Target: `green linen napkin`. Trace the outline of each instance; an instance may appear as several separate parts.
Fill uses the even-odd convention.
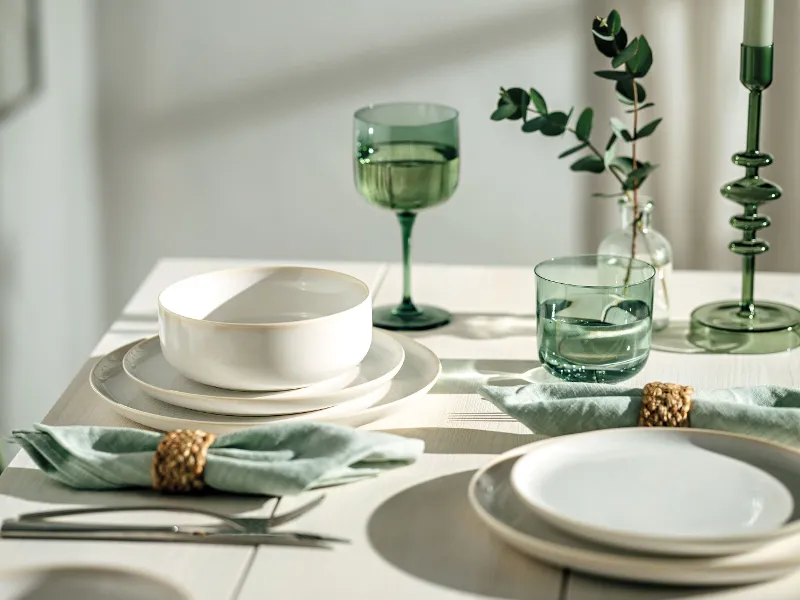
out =
[[[599,384],[565,383],[535,383],[526,385],[505,387],[485,386],[479,390],[480,394],[502,411],[520,422],[537,434],[552,436],[609,428],[637,426],[643,390]],[[793,446],[800,446],[800,390],[773,386],[699,391],[694,392],[690,418],[690,427],[725,431],[758,437]]]
[[[236,493],[284,496],[314,488],[341,484],[375,476],[387,469],[412,463],[423,453],[423,441],[379,432],[353,429],[331,424],[306,422],[276,424],[219,436],[208,450],[204,478],[206,485],[217,490]],[[47,475],[72,488],[103,490],[152,486],[151,469],[154,454],[163,434],[135,429],[75,426],[61,427],[35,425],[33,431],[14,431],[12,437]]]

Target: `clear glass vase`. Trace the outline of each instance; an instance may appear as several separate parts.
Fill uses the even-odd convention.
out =
[[[639,200],[641,218],[639,218],[635,258],[651,264],[656,269],[656,279],[654,289],[653,314],[653,331],[664,330],[669,325],[670,313],[669,284],[671,277],[673,257],[671,245],[666,238],[652,227],[653,202],[648,198],[640,195]],[[598,249],[598,254],[631,257],[633,206],[628,197],[622,197],[618,200],[622,227],[608,235],[601,243]]]

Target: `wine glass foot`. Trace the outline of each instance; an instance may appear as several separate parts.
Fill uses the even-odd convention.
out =
[[[373,325],[380,328],[397,331],[417,331],[433,329],[448,324],[451,319],[451,314],[443,309],[425,305],[417,307],[417,311],[411,312],[398,310],[398,307],[388,306],[378,307],[373,310]]]

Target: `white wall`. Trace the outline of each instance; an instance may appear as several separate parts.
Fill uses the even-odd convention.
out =
[[[28,427],[46,413],[86,359],[105,323],[102,316],[101,251],[98,233],[101,216],[96,192],[94,151],[94,74],[91,60],[93,31],[92,10],[89,0],[45,0],[42,7],[44,88],[31,104],[0,123],[0,431],[4,436],[11,428]]]
[[[157,257],[164,255],[399,260],[399,229],[392,215],[369,205],[355,193],[352,180],[352,112],[371,101],[426,100],[453,105],[462,112],[462,181],[452,201],[420,216],[415,233],[415,258],[426,261],[531,264],[549,255],[574,251],[581,246],[580,214],[585,183],[554,158],[569,142],[522,136],[514,125],[489,121],[499,87],[539,81],[552,103],[581,102],[588,14],[579,1],[563,0],[344,0],[337,1],[219,0],[103,0],[97,4],[101,165],[107,214],[106,239],[113,257],[108,274],[110,309],[116,312]]]
[[[558,107],[595,105],[597,126],[608,129],[607,116],[621,113],[607,82],[591,76],[593,70],[609,67],[593,47],[589,30],[592,17],[617,6],[631,34],[646,33],[654,49],[655,65],[645,84],[658,107],[645,116],[665,118],[656,136],[643,145],[646,158],[662,165],[644,190],[656,197],[656,225],[674,241],[677,268],[738,268],[739,261],[726,247],[738,235],[727,221],[740,208],[719,196],[719,185],[743,174],[729,159],[744,147],[747,93],[737,80],[744,0],[339,0],[331,3],[320,0],[100,0],[97,4],[101,168],[107,216],[109,319],[159,255],[238,256],[278,258],[398,259],[398,231],[390,215],[366,204],[352,189],[352,111],[366,103],[396,100],[428,100],[455,105],[462,113],[462,184],[451,202],[420,217],[415,237],[415,258],[439,262],[532,264],[547,256],[593,250],[615,222],[613,203],[590,198],[590,191],[614,189],[613,182],[572,172],[555,157],[570,141],[521,135],[513,124],[488,121],[499,85],[535,85]],[[794,234],[800,206],[796,201],[800,173],[792,164],[798,148],[792,122],[800,87],[793,71],[800,44],[792,29],[800,10],[797,0],[776,2],[776,78],[765,99],[763,148],[776,154],[776,165],[764,173],[784,186],[785,198],[764,208],[774,225],[763,233],[773,250],[759,261],[760,268],[797,270],[800,237]]]

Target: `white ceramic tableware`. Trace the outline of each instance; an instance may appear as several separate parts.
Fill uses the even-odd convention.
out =
[[[336,423],[356,427],[402,410],[424,396],[437,380],[441,371],[441,365],[436,355],[423,345],[406,336],[388,333],[404,347],[405,359],[401,368],[393,379],[376,390],[326,409],[293,415],[266,417],[220,416],[169,405],[144,394],[124,372],[122,362],[125,355],[135,343],[118,348],[98,361],[90,373],[90,385],[113,411],[137,423],[161,431],[180,429],[198,429],[217,434],[223,434],[272,423],[294,421],[315,421]]]
[[[305,412],[327,408],[364,395],[377,389],[392,379],[402,366],[405,354],[402,346],[395,337],[375,328],[370,350],[360,364],[345,371],[342,375],[304,388],[273,392],[254,392],[226,390],[205,385],[183,377],[165,359],[157,337],[142,341],[129,350],[123,360],[123,368],[130,378],[148,395],[172,405],[215,414],[249,416],[281,415]]]
[[[304,267],[255,267],[217,271],[188,278],[167,287],[159,296],[159,335],[165,359],[185,377],[212,386],[234,390],[265,391],[293,389],[312,385],[335,377],[361,362],[369,350],[372,336],[371,297],[368,286],[352,276],[334,271]]]
[[[748,551],[770,539],[799,530],[800,522],[784,526],[794,515],[795,501],[791,489],[769,471],[776,471],[784,478],[791,473],[789,483],[800,484],[800,455],[777,445],[751,438],[695,430],[688,432],[670,428],[624,428],[590,432],[553,438],[535,446],[515,464],[511,477],[512,484],[524,502],[543,519],[570,533],[602,543],[643,552],[692,556],[708,556]]]
[[[190,600],[190,594],[158,575],[127,567],[117,567],[76,563],[19,567],[0,567],[0,598],[13,599],[44,600],[48,599],[69,600],[85,600],[101,598],[108,600]]]
[[[548,523],[522,501],[510,483],[511,471],[519,456],[533,449],[538,442],[514,449],[498,457],[477,472],[471,480],[468,491],[469,500],[478,517],[499,537],[520,551],[548,564],[605,577],[658,584],[703,586],[742,585],[765,581],[781,577],[800,569],[800,535],[791,535],[768,542],[752,551],[730,556],[693,558],[647,555],[606,546],[573,536]]]

